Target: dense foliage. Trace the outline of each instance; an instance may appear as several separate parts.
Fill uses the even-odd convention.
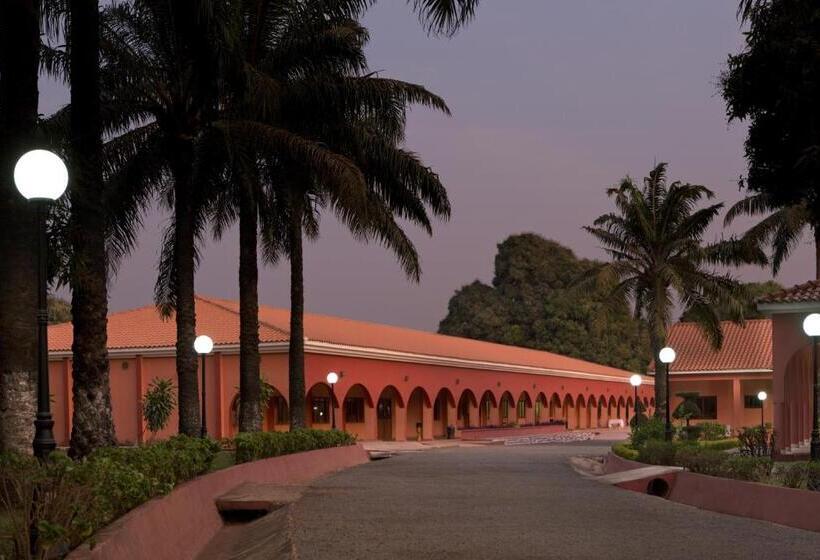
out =
[[[355,436],[346,432],[334,430],[329,431],[308,429],[302,429],[286,432],[267,432],[241,433],[234,439],[236,451],[236,464],[298,452],[351,445],[355,444]]]
[[[492,286],[476,281],[458,290],[449,302],[447,316],[440,322],[439,333],[545,350],[636,371],[644,371],[648,362],[647,346],[638,322],[633,320],[626,305],[611,307],[606,304],[604,293],[574,288],[578,281],[602,263],[577,258],[571,249],[532,233],[511,236],[498,245]]]
[[[168,425],[172,413],[177,403],[174,384],[169,380],[162,378],[155,378],[151,383],[148,389],[142,399],[141,405],[143,418],[146,424],[146,428],[154,435]]]
[[[775,281],[771,280],[764,282],[757,282],[743,283],[744,293],[745,299],[741,300],[743,319],[755,319],[762,318],[765,316],[757,310],[756,300],[765,295],[771,294],[780,291],[784,289],[782,285]],[[732,311],[724,302],[717,302],[714,307],[717,316],[722,320],[731,320],[733,316]],[[681,316],[679,320],[682,322],[690,322],[696,320],[696,315],[690,309],[686,309]]]

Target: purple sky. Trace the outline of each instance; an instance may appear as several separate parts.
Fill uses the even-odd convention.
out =
[[[437,227],[433,239],[414,232],[422,256],[423,276],[418,286],[407,281],[389,253],[377,245],[360,246],[328,215],[322,223],[322,239],[305,249],[306,307],[311,311],[435,330],[455,289],[475,279],[490,281],[497,243],[510,234],[533,231],[572,247],[579,256],[599,258],[604,254],[581,228],[611,206],[603,191],[627,173],[641,179],[656,161],[669,161],[671,178],[705,184],[717,192],[719,199],[731,204],[740,197],[736,180],[745,169],[741,148],[746,127],[726,124],[723,102],[715,85],[728,53],[738,51],[742,38],[735,18],[736,0],[518,0],[511,2],[484,0],[475,21],[453,39],[428,38],[403,2],[383,0],[365,18],[373,39],[369,51],[371,67],[389,76],[423,84],[446,99],[454,113],[451,118],[418,109],[409,118],[408,145],[440,173],[452,199],[453,218]],[[167,216],[157,212],[149,217],[137,251],[122,267],[111,288],[111,310],[145,305],[151,301],[158,247]],[[196,280],[199,293],[237,298],[238,235],[234,232],[219,243],[208,242]],[[284,265],[260,273],[261,303],[288,306],[288,268]],[[778,280],[787,285],[803,281],[813,273],[812,251],[804,242],[783,269]],[[47,113],[66,101],[65,91],[44,83],[41,106]],[[739,274],[748,281],[769,278],[769,271],[748,268]]]

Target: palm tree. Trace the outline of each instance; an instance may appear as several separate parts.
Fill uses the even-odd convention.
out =
[[[0,221],[3,225],[3,233],[0,237],[0,337],[0,451],[30,452],[34,430],[32,422],[36,408],[35,392],[36,382],[36,329],[37,293],[33,279],[36,275],[36,233],[33,209],[19,194],[12,180],[12,170],[17,158],[32,145],[38,114],[38,79],[40,40],[40,2],[33,0],[4,0],[0,5]]]
[[[70,133],[72,177],[70,230],[73,256],[71,266],[73,342],[72,351],[73,401],[74,405],[70,449],[71,456],[82,457],[98,447],[114,445],[115,441],[110,395],[107,345],[108,277],[107,224],[102,165],[102,132],[99,55],[100,43],[100,14],[97,0],[75,0],[70,3],[70,71],[71,93]]]
[[[639,186],[628,176],[617,186],[607,190],[607,194],[615,200],[616,211],[602,215],[585,229],[595,237],[613,261],[601,266],[596,277],[601,284],[610,287],[613,301],[632,301],[635,316],[645,321],[648,328],[653,359],[657,363],[659,350],[665,345],[667,329],[677,304],[687,310],[714,347],[720,348],[723,338],[720,320],[713,305],[720,302],[722,309],[728,309],[735,320],[741,320],[746,291],[730,274],[715,272],[715,266],[767,262],[760,251],[733,239],[706,244],[703,239],[705,232],[723,207],[722,202],[698,208],[700,201],[714,198],[714,193],[704,186],[678,182],[667,184],[665,162],[654,168]],[[662,414],[666,403],[666,377],[655,375],[656,414]]]
[[[768,193],[759,193],[744,198],[731,207],[725,216],[724,225],[728,226],[740,215],[755,216],[766,215],[760,222],[750,228],[743,236],[746,241],[758,247],[771,246],[771,262],[773,274],[777,275],[782,265],[800,241],[807,228],[812,231],[815,253],[815,279],[820,280],[820,216],[811,208],[809,200],[790,205],[778,205]]]

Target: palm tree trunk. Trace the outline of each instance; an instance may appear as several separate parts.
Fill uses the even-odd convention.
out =
[[[289,350],[289,388],[290,426],[291,430],[305,427],[305,404],[304,351],[304,294],[302,228],[302,202],[293,196],[288,236],[289,241],[291,272],[291,284],[290,288],[291,296]]]
[[[180,142],[174,147],[176,161],[173,167],[175,185],[174,212],[175,243],[174,248],[174,286],[177,335],[176,348],[176,362],[178,382],[179,433],[191,436],[198,436],[201,431],[197,357],[194,347],[196,328],[194,277],[195,273],[195,240],[192,178],[190,164],[193,160],[193,147],[187,142]]]
[[[261,430],[260,395],[260,369],[259,342],[257,241],[258,237],[256,192],[255,185],[246,180],[240,187],[239,204],[240,261],[239,268],[240,308],[240,395],[239,428],[240,432],[255,432]]]
[[[101,164],[102,150],[99,83],[99,8],[97,0],[73,0],[71,4],[71,161],[73,170],[72,185],[71,228],[73,255],[71,275],[73,340],[73,399],[74,405],[70,452],[72,456],[83,457],[98,447],[115,444],[109,382],[109,366],[107,350],[107,288],[106,215]]]
[[[37,293],[35,280],[37,273],[37,239],[34,209],[17,191],[12,179],[12,170],[17,158],[31,145],[38,114],[38,76],[40,39],[38,2],[31,0],[3,0],[0,4],[0,223],[4,229],[0,237],[0,356],[0,451],[14,451],[30,453],[34,431],[33,424],[36,409]]]

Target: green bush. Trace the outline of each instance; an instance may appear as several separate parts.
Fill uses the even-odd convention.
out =
[[[688,446],[679,450],[676,454],[676,464],[694,473],[716,476],[722,476],[724,471],[724,463],[728,456],[721,451],[693,446]]]
[[[806,489],[814,491],[820,491],[820,463],[815,461],[810,461],[806,463]]]
[[[774,448],[774,443],[775,439],[774,432],[763,426],[750,427],[739,430],[738,437],[739,445],[741,454],[752,456],[771,456]]]
[[[720,423],[714,422],[704,422],[699,424],[702,431],[702,439],[709,441],[720,440],[726,438],[726,426]]]
[[[318,449],[351,445],[355,443],[355,436],[343,431],[333,430],[328,431],[324,430],[303,429],[287,432],[265,432],[241,433],[234,438],[237,464],[272,457],[293,453]]]
[[[143,419],[145,420],[147,429],[154,435],[167,426],[173,411],[177,404],[174,385],[170,380],[162,378],[155,378],[151,383],[142,400],[141,405]]]
[[[701,426],[697,425],[691,425],[687,426],[680,427],[679,434],[679,438],[689,441],[694,441],[699,440],[702,434],[702,430]]]
[[[806,462],[795,462],[780,466],[775,473],[776,479],[784,486],[791,488],[802,488],[806,482],[808,471],[808,466]]]
[[[10,520],[11,534],[6,538],[14,543],[15,558],[33,558],[28,546],[29,519],[36,517],[39,531],[38,547],[52,551],[66,550],[77,546],[99,529],[123,514],[154,497],[167,493],[177,485],[207,471],[220,446],[215,441],[205,439],[177,436],[166,441],[133,448],[108,448],[96,450],[81,462],[75,462],[58,453],[52,454],[50,460],[43,464],[30,457],[16,454],[0,454],[0,516]],[[35,510],[34,495],[40,496]]]
[[[678,450],[682,445],[675,442],[667,442],[663,440],[650,439],[646,441],[642,447],[638,449],[638,460],[641,462],[654,465],[664,465],[668,466],[675,465],[675,457]]]
[[[636,449],[640,449],[647,441],[654,440],[663,440],[665,435],[665,424],[663,420],[653,417],[642,423],[632,429],[631,438],[632,446]]]
[[[723,476],[734,479],[747,481],[758,482],[765,481],[770,477],[774,463],[770,457],[760,457],[736,455],[727,455],[723,465]]]
[[[703,440],[699,442],[699,445],[704,448],[724,451],[726,450],[738,448],[740,444],[736,438],[724,438],[726,439],[714,440]]]
[[[626,443],[617,443],[612,446],[612,452],[616,455],[620,457],[628,460],[637,461],[639,457],[639,452],[630,445]]]

